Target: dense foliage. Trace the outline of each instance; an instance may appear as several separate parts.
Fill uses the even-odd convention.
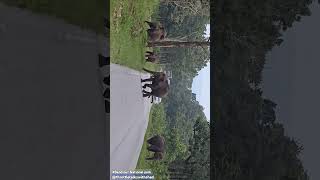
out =
[[[266,53],[274,47],[282,43],[282,33],[303,17],[311,14],[308,7],[312,2],[312,0],[275,1],[271,0],[262,1],[244,0],[235,1],[231,0],[217,0],[213,11],[214,23],[214,44],[213,55],[215,64],[213,81],[214,87],[214,135],[212,140],[214,144],[212,151],[213,160],[211,165],[213,170],[212,175],[215,180],[305,180],[309,178],[299,158],[302,147],[296,140],[285,135],[283,125],[276,121],[275,109],[276,103],[264,98],[260,88]]]
[[[164,69],[172,72],[172,78],[170,82],[170,92],[168,97],[161,99],[165,108],[166,118],[166,123],[165,134],[167,145],[167,157],[164,162],[167,163],[170,179],[180,178],[193,179],[209,179],[210,153],[209,145],[210,141],[210,135],[209,124],[203,112],[203,108],[196,99],[191,90],[193,78],[198,75],[198,73],[209,61],[209,47],[194,47],[192,48],[160,48],[161,62],[165,65]],[[167,1],[161,2],[157,18],[165,25],[169,39],[188,41],[208,41],[203,35],[206,30],[206,25],[209,24],[209,14],[192,13],[191,11],[182,11],[183,7],[178,7],[175,3]]]

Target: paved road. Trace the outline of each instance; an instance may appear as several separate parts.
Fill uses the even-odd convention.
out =
[[[102,95],[102,89],[97,55],[100,50],[97,38],[92,32],[85,32],[75,26],[66,24],[62,21],[43,16],[36,16],[28,12],[6,7],[0,4],[0,110],[0,179],[7,180],[15,180],[19,179],[32,180],[107,180],[107,153],[106,126],[107,122]]]
[[[139,156],[148,122],[148,116],[150,109],[150,99],[142,99],[140,78],[146,75],[127,68],[112,64],[111,69],[111,118],[105,113],[102,93],[107,86],[101,84],[102,76],[110,73],[108,66],[98,70],[98,53],[109,55],[105,50],[107,45],[105,41],[91,32],[82,30],[75,26],[66,24],[62,21],[48,17],[35,15],[29,12],[7,7],[0,4],[0,47],[1,51],[0,66],[0,140],[1,144],[0,153],[0,179],[10,180],[15,179],[75,180],[107,179],[109,151],[111,159],[111,169],[120,170],[135,169]],[[105,136],[111,134],[110,140]],[[109,132],[109,121],[111,130]]]
[[[111,64],[111,115],[110,130],[111,134],[110,145],[110,156],[111,170],[134,170],[137,164],[148,122],[150,108],[151,106],[150,99],[142,97],[142,89],[140,80],[150,76],[147,74],[138,72],[122,66]]]

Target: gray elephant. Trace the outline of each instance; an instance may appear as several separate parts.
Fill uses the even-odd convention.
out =
[[[163,82],[168,81],[167,77],[165,73],[161,73],[156,75],[150,77],[150,78],[145,79],[141,79],[142,84],[144,82],[150,82],[153,84],[144,84],[143,88],[146,88],[147,86],[153,89],[161,82]]]
[[[146,51],[146,53],[145,57],[147,62],[156,63],[160,62],[159,61],[159,58],[155,53],[150,51]]]
[[[153,83],[160,81],[164,81],[167,80],[167,77],[165,73],[163,72],[157,72],[148,70],[144,68],[143,69],[143,70],[151,74],[151,77],[148,79],[141,79],[141,82],[146,82],[151,81]]]
[[[158,23],[151,22],[145,21],[149,25],[150,29],[147,30],[148,34],[149,40],[153,41],[157,41],[162,40],[165,38],[166,34],[166,32],[162,24]]]
[[[165,89],[170,86],[169,85],[169,84],[167,79],[162,80],[156,79],[153,80],[151,84],[145,83],[143,86],[144,90],[147,87],[149,87],[152,91],[161,89]]]
[[[143,97],[148,97],[153,96],[157,97],[162,98],[167,96],[169,92],[169,86],[168,81],[163,81],[165,82],[160,82],[155,86],[152,85],[154,84],[147,84],[147,86],[151,87],[151,92],[150,92],[143,90]]]
[[[146,79],[142,79],[141,82],[147,82],[149,81],[153,83],[151,84],[144,84],[143,88],[149,87],[150,89],[151,87],[151,92],[146,92],[148,91],[143,90],[143,97],[148,97],[153,96],[162,98],[163,97],[167,96],[167,95],[169,91],[169,84],[168,79],[165,73],[161,72],[156,72],[145,69],[143,69],[147,72],[151,73],[152,75],[150,78]]]
[[[156,135],[146,141],[151,145],[148,148],[147,146],[148,151],[154,152],[154,156],[152,157],[146,158],[146,160],[162,160],[164,155],[165,149],[165,141],[164,137],[163,137],[159,135]]]

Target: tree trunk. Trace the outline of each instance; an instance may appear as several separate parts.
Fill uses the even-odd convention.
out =
[[[159,41],[155,42],[148,42],[147,48],[148,47],[165,47],[169,48],[176,47],[206,47],[210,46],[210,42],[206,41],[187,41],[183,42],[179,41]]]

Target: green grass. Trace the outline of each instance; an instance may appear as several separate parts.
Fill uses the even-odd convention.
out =
[[[149,170],[151,170],[155,176],[156,179],[167,179],[165,176],[166,171],[167,169],[167,165],[163,162],[167,159],[165,157],[163,161],[148,161],[144,159],[147,157],[152,157],[153,153],[149,152],[147,149],[147,139],[148,139],[154,135],[159,134],[163,134],[165,130],[166,125],[165,122],[165,111],[163,106],[160,102],[160,104],[156,104],[151,107],[151,110],[149,116],[149,120],[147,130],[144,139],[143,147],[142,147],[138,161],[136,169]]]
[[[59,0],[61,1],[55,0],[0,0],[0,1],[8,5],[28,9],[36,13],[44,14],[56,17],[64,20],[68,23],[80,26],[82,28],[94,31],[98,33],[103,33],[103,15],[109,14],[109,4],[104,0]]]
[[[110,32],[111,52],[111,62],[129,67],[140,71],[144,67],[145,67],[151,70],[158,70],[159,66],[154,64],[145,62],[144,57],[145,51],[149,48],[146,48],[147,40],[147,24],[143,21],[147,20],[151,20],[152,13],[157,12],[159,4],[159,0],[111,0],[111,28]]]

